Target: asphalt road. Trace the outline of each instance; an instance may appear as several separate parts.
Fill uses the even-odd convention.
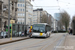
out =
[[[29,39],[16,42],[3,45],[0,45],[0,50],[64,50],[62,48],[58,48],[58,46],[63,46],[64,42],[65,42],[65,38],[67,34],[65,33],[59,33],[55,34],[51,34],[51,36],[47,38],[33,38]]]

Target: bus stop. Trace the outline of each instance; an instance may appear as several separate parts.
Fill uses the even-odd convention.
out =
[[[25,29],[29,28],[28,27],[27,25],[21,24],[12,24],[12,36],[15,37],[21,37],[23,35],[24,37],[25,35]],[[23,33],[24,34],[22,34],[22,33]]]

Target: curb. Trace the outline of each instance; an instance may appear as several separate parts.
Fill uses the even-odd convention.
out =
[[[2,43],[0,43],[0,45],[2,45],[10,43],[19,41],[23,40],[30,39],[29,37],[27,38],[26,38],[15,40]]]

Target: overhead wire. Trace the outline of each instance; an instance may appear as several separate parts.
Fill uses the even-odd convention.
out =
[[[59,0],[56,0],[58,4],[59,8],[58,10],[60,11],[60,7],[61,8],[59,4]]]
[[[66,3],[71,5],[75,5],[75,4],[69,3],[71,2],[60,1],[58,2]]]

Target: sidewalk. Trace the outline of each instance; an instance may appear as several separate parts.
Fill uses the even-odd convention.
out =
[[[8,38],[0,39],[0,45],[1,45],[14,42],[22,40],[29,39],[29,37],[14,37],[14,39],[13,37],[11,41],[10,38]]]
[[[63,50],[75,50],[75,35],[70,35],[68,34],[65,40],[64,46],[67,48]]]

